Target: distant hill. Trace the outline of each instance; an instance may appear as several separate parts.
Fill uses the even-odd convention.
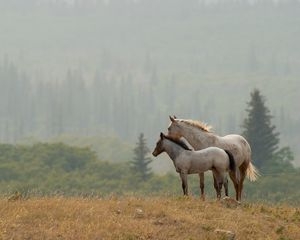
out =
[[[88,147],[97,153],[98,158],[104,161],[117,162],[124,162],[131,161],[133,157],[133,145],[121,140],[120,138],[112,136],[111,137],[101,136],[91,136],[83,137],[85,136],[78,137],[70,135],[63,135],[51,139],[47,142],[53,143],[57,142],[61,142],[67,144],[71,146],[80,147]]]

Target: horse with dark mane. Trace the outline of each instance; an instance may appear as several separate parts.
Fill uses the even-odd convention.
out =
[[[162,133],[161,132],[160,137],[152,154],[156,157],[163,152],[166,152],[172,160],[177,171],[180,175],[182,182],[182,187],[184,195],[188,195],[188,191],[187,174],[200,174],[211,169],[217,184],[217,198],[220,199],[222,186],[224,185],[225,189],[227,188],[226,174],[229,170],[231,171],[235,171],[235,162],[232,154],[228,151],[221,149],[217,147],[209,147],[205,149],[197,151],[191,150],[186,143],[178,138],[167,136]],[[228,192],[226,194],[228,197]]]

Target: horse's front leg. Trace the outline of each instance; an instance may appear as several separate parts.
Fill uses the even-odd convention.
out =
[[[188,194],[188,187],[187,178],[187,174],[183,172],[181,172],[180,175],[182,182],[182,184],[183,194],[187,196]]]
[[[199,172],[200,184],[201,198],[204,202],[205,198],[204,187],[204,172],[200,173]]]

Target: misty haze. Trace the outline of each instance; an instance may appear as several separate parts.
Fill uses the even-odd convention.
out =
[[[228,165],[226,175],[229,181],[229,197],[239,202],[286,204],[295,224],[299,224],[299,209],[294,218],[295,207],[300,205],[299,177],[300,173],[300,108],[300,0],[290,0],[127,0],[0,0],[0,213],[8,199],[18,200],[41,196],[50,198],[57,195],[77,197],[82,196],[125,196],[131,194],[141,196],[180,196],[187,191],[182,185],[184,180],[178,166],[165,153],[154,158],[151,154],[159,140],[167,139],[188,151],[201,151],[204,147],[197,145],[194,141],[198,135],[193,137],[177,132],[172,136],[172,123],[183,131],[183,124],[216,136],[234,134],[243,136],[251,148],[252,154],[246,178],[244,186],[239,198],[230,170],[241,167],[236,152],[236,141],[213,143],[219,148],[233,152],[233,160],[224,153],[225,158],[235,162],[236,166]],[[205,175],[205,193],[200,197],[212,200],[217,198],[216,178],[209,170]],[[296,239],[299,230],[281,229],[280,216],[269,239]],[[189,193],[199,196],[199,176],[189,176]],[[246,234],[243,230],[231,229],[239,239],[262,239],[261,233]],[[120,235],[108,235],[106,229],[99,239],[146,239],[130,233],[127,238],[117,238],[125,233],[120,230]],[[160,237],[152,232],[152,239],[189,239],[189,235],[180,234],[176,237],[167,234]],[[146,219],[147,210],[141,207],[134,210],[135,219]],[[28,230],[29,239],[56,238],[41,231],[36,236]],[[0,222],[0,235],[10,239],[13,235]],[[80,239],[97,239],[84,230]],[[63,239],[74,239],[75,235],[60,233]],[[165,226],[168,214],[155,227]],[[206,230],[203,239],[216,239]],[[106,204],[106,208],[112,208],[109,197]],[[238,205],[239,210],[244,214],[243,205]],[[24,240],[25,232],[18,237]],[[221,166],[212,165],[211,170]],[[221,225],[217,228],[231,228]],[[144,231],[141,236],[149,236]],[[243,169],[240,176],[243,182]]]

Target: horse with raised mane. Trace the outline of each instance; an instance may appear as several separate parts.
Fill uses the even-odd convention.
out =
[[[195,150],[199,150],[214,146],[217,147],[228,150],[233,154],[238,171],[229,171],[230,178],[233,182],[236,193],[236,200],[240,201],[241,199],[243,187],[243,183],[246,176],[251,180],[249,181],[255,181],[259,175],[259,174],[255,167],[251,162],[251,150],[250,146],[244,137],[234,134],[227,135],[222,137],[215,134],[211,131],[211,126],[210,126],[199,121],[183,119],[179,119],[170,116],[171,123],[168,128],[168,135],[175,137],[184,137],[191,145]],[[200,185],[202,198],[204,199],[204,173],[200,173]],[[218,187],[216,182],[214,178],[214,186],[217,191]]]
[[[187,146],[185,142],[177,138],[167,136],[162,133],[161,132],[160,137],[152,154],[156,157],[163,152],[166,152],[172,160],[177,171],[180,175],[182,182],[182,187],[184,195],[188,195],[188,191],[187,174],[199,174],[209,170],[212,170],[215,179],[217,184],[217,198],[220,199],[222,186],[229,184],[226,180],[226,172],[231,171],[235,171],[235,162],[233,156],[229,151],[221,149],[217,147],[209,147],[205,149],[197,151],[192,150]]]

